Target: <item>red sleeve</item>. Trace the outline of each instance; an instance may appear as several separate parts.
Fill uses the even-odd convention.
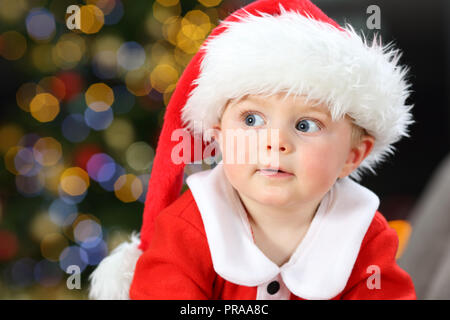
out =
[[[395,258],[398,246],[398,236],[394,229],[390,228],[385,219],[381,218],[381,214],[377,213],[373,223],[374,227],[370,229],[362,246],[350,278],[341,298],[342,299],[373,300],[371,299],[395,300],[399,299],[406,300],[416,299],[416,295],[413,283],[409,275],[397,265]]]
[[[163,299],[172,300],[191,299],[195,300],[211,298],[215,273],[213,269],[206,237],[197,227],[179,215],[167,214],[163,211],[158,217],[155,224],[155,230],[150,245],[138,260],[130,290],[130,299],[139,299],[158,300]]]

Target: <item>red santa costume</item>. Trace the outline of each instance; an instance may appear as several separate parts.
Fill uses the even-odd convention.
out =
[[[264,255],[255,244],[247,215],[236,191],[227,180],[220,163],[213,169],[193,174],[186,181],[189,189],[180,196],[185,163],[173,163],[171,155],[179,140],[171,138],[174,130],[182,128],[188,132],[193,146],[200,141],[203,152],[211,138],[208,131],[220,118],[227,100],[250,94],[271,94],[279,92],[302,95],[328,104],[333,120],[348,114],[376,140],[371,153],[350,176],[357,181],[364,170],[374,171],[374,167],[395,149],[391,146],[407,133],[407,127],[411,122],[410,106],[405,104],[410,86],[406,81],[407,68],[397,65],[401,54],[389,45],[384,47],[375,40],[370,46],[349,26],[342,28],[308,0],[259,0],[235,12],[215,28],[185,70],[167,108],[150,178],[140,235],[121,245],[103,260],[91,276],[90,298],[100,299],[415,299],[412,279],[394,262],[399,239],[378,211],[379,199],[374,193],[348,177],[337,181],[322,200],[305,237],[285,264],[278,266]],[[204,131],[197,135],[194,130],[194,121],[202,121]],[[196,153],[192,152],[191,161],[202,160]]]

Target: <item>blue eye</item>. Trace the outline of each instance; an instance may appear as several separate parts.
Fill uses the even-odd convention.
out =
[[[315,132],[320,130],[320,128],[315,121],[311,120],[306,120],[306,119],[298,122],[296,126],[296,129],[302,132]]]
[[[248,126],[259,126],[264,124],[264,121],[261,116],[260,116],[256,114],[250,114],[245,117],[245,124]]]

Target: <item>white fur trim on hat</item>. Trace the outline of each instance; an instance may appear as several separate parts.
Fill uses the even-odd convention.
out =
[[[114,249],[109,256],[102,260],[95,270],[91,274],[89,279],[91,283],[89,294],[89,299],[104,300],[129,300],[129,292],[137,260],[141,256],[142,252],[139,248],[140,238],[134,234],[131,237],[131,242],[124,242]]]
[[[401,53],[390,44],[383,46],[376,36],[372,43],[368,44],[364,36],[360,37],[351,26],[347,25],[340,30],[331,25],[293,11],[287,11],[280,5],[282,14],[273,16],[262,12],[260,17],[248,13],[235,21],[225,21],[221,23],[226,30],[214,37],[210,36],[205,42],[202,48],[206,52],[201,63],[200,76],[193,82],[198,85],[193,89],[182,111],[182,119],[188,129],[193,132],[194,121],[203,121],[203,136],[206,141],[210,140],[209,129],[219,122],[227,101],[234,98],[240,98],[248,94],[273,94],[279,92],[303,96],[329,105],[332,118],[335,120],[347,114],[353,118],[356,124],[366,129],[376,140],[371,153],[351,175],[358,180],[365,168],[375,173],[374,167],[395,150],[393,144],[408,134],[407,127],[413,122],[410,110],[413,105],[406,105],[410,85],[406,80],[408,68],[398,65]]]

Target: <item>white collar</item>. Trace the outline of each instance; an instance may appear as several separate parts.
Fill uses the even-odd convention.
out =
[[[201,214],[215,271],[224,279],[239,285],[250,286],[257,286],[270,280],[280,274],[288,289],[297,296],[307,299],[331,299],[340,293],[345,287],[354,265],[363,239],[379,205],[379,198],[371,191],[348,178],[337,181],[321,202],[307,233],[288,261],[280,267],[270,260],[255,244],[252,237],[251,230],[245,210],[236,191],[227,180],[221,162],[213,169],[191,174],[186,180]]]

